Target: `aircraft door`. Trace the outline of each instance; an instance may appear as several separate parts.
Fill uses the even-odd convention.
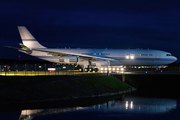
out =
[[[155,57],[155,62],[158,66],[159,64],[159,62],[161,57],[161,53],[160,52],[156,52]]]
[[[119,60],[116,62],[120,62],[118,63],[117,64],[121,63],[122,64],[128,64],[128,60],[124,58],[126,58],[125,52],[124,54],[124,51],[121,51],[118,53],[119,55],[118,54],[119,58],[118,56]],[[110,62],[110,65],[117,63],[115,62]],[[115,66],[116,66],[116,65],[115,64]]]
[[[161,56],[160,52],[156,52],[156,54],[155,58],[160,58]]]

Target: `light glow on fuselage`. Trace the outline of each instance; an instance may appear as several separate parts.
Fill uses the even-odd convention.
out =
[[[134,59],[134,56],[129,57],[132,59]]]

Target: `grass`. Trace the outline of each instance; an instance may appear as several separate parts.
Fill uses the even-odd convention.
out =
[[[68,84],[70,84],[77,87],[92,87],[97,89],[98,88],[103,88],[118,89],[121,87],[127,88],[128,86],[127,84],[116,78],[111,76],[85,76],[87,77],[82,77],[82,78],[71,81],[67,81],[67,82],[64,81],[58,84],[61,86],[66,86],[67,88]],[[62,85],[63,82],[65,84],[66,82],[66,85]],[[56,84],[58,83],[53,83]]]
[[[50,99],[60,99],[67,98],[69,99],[75,97],[80,97],[97,95],[101,94],[118,92],[129,89],[128,88],[128,84],[127,84],[116,78],[111,76],[30,76],[22,76],[24,77],[16,76],[11,76],[5,77],[0,76],[0,82],[2,86],[1,89],[2,92],[0,92],[3,99],[9,101],[21,101],[23,97],[24,102],[25,101],[43,100]]]
[[[87,95],[104,93],[109,92],[114,92],[121,91],[127,89],[128,89],[128,84],[125,83],[118,79],[114,77],[108,76],[88,76],[84,77],[79,78],[81,79],[71,80],[66,80],[57,82],[47,83],[44,84],[43,87],[37,87],[43,89],[43,91],[47,91],[48,92],[53,93],[53,94],[58,92],[60,95],[60,93],[69,95]],[[50,90],[52,91],[49,91]]]

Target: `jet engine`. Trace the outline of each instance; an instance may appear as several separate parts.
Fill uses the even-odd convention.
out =
[[[108,61],[98,60],[100,61],[92,61],[91,65],[94,66],[100,67],[103,66],[108,66]],[[109,66],[119,66],[123,64],[119,61],[110,61]]]
[[[92,61],[91,64],[93,66],[101,67],[102,66],[107,66],[108,65],[108,61],[98,60],[100,61]]]
[[[59,58],[59,62],[65,64],[76,64],[77,62],[77,56],[64,56]]]

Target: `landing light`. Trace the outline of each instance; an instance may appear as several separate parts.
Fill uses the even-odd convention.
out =
[[[129,56],[126,56],[126,59],[129,59]]]

